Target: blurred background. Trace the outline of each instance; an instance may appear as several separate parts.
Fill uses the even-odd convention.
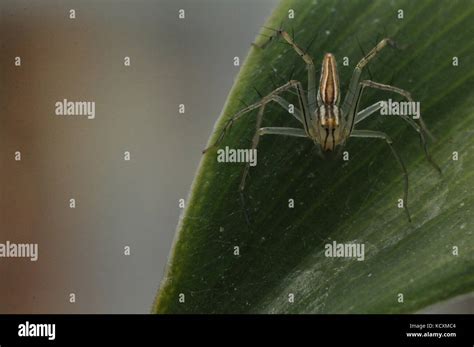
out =
[[[186,197],[205,145],[239,68],[233,65],[234,56],[239,56],[242,63],[255,36],[278,0],[168,0],[64,1],[1,0],[0,8],[0,242],[39,243],[39,260],[0,258],[0,313],[148,313],[164,271],[180,212],[178,200]],[[56,116],[54,104],[64,99],[75,101],[96,101],[96,118]],[[423,312],[472,312],[474,305],[472,297],[427,309]],[[69,293],[76,293],[76,304],[69,303]],[[178,9],[185,9],[185,20],[178,18]],[[22,161],[14,161],[15,151],[21,151]],[[69,209],[70,198],[76,199],[76,209]],[[123,66],[126,55],[131,58],[131,67]],[[185,104],[185,114],[178,113],[178,104]],[[131,161],[124,161],[124,151],[131,152]],[[124,246],[131,247],[131,256],[124,256]],[[69,9],[75,9],[76,19],[69,19]],[[21,67],[13,65],[16,56],[21,57]]]

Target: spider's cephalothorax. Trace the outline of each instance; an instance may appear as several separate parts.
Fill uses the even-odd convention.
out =
[[[257,102],[239,111],[228,120],[215,143],[203,151],[205,152],[211,148],[217,146],[235,121],[252,110],[258,109],[257,122],[257,129],[252,142],[252,150],[257,148],[260,136],[269,134],[308,138],[312,140],[321,148],[323,153],[333,152],[337,146],[341,149],[347,139],[351,137],[381,139],[385,141],[402,169],[404,180],[404,202],[403,206],[410,221],[410,215],[408,209],[408,174],[402,161],[392,144],[391,138],[385,133],[380,131],[355,129],[356,125],[371,115],[379,111],[383,106],[383,102],[378,102],[359,111],[359,104],[364,88],[367,87],[396,93],[404,97],[409,101],[413,101],[409,92],[396,87],[368,80],[361,81],[361,75],[364,68],[384,47],[388,46],[396,47],[395,41],[385,37],[366,55],[356,65],[349,83],[349,88],[340,107],[340,91],[336,60],[333,54],[328,53],[324,55],[319,86],[317,87],[315,66],[312,57],[298,46],[286,31],[271,29],[276,33],[264,45],[254,45],[262,49],[274,38],[283,38],[305,62],[308,72],[308,88],[306,94],[300,81],[292,80],[277,88]],[[301,124],[301,128],[289,127],[261,127],[265,106],[270,102],[276,102],[288,111]],[[421,117],[416,122],[408,116],[400,115],[419,135],[426,158],[437,171],[441,172],[428,153],[425,134],[429,134]],[[279,94],[295,89],[299,107],[295,107]],[[243,191],[249,168],[248,163],[244,170],[239,190]]]
[[[311,125],[309,129],[308,134],[314,142],[320,145],[323,151],[333,151],[337,145],[342,144],[345,139],[343,132],[344,128],[342,125],[342,113],[339,107],[340,92],[339,85],[339,79],[337,71],[335,56],[329,53],[324,56],[322,64],[321,75],[317,98],[317,106],[311,118]]]

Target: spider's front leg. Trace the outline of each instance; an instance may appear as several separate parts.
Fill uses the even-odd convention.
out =
[[[361,75],[364,68],[373,58],[387,46],[398,47],[396,43],[392,39],[388,38],[384,38],[365,56],[362,58],[356,66],[352,75],[349,85],[349,89],[346,95],[343,103],[342,108],[344,114],[348,115],[347,124],[349,124],[349,128],[351,131],[353,126],[355,113],[358,107],[362,86],[360,82]]]
[[[306,52],[295,42],[290,34],[280,29],[276,29],[266,28],[274,31],[276,33],[270,37],[268,41],[262,45],[252,44],[259,48],[263,49],[275,38],[281,37],[286,41],[303,60],[307,66],[308,76],[308,87],[307,96],[308,106],[309,112],[314,113],[317,107],[317,101],[316,96],[317,92],[316,83],[316,72],[315,65],[311,56]]]

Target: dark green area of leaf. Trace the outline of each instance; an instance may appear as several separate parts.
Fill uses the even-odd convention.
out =
[[[291,313],[373,313],[412,312],[439,301],[474,290],[474,174],[474,66],[474,2],[468,1],[285,1],[279,5],[265,26],[294,30],[295,40],[304,48],[314,39],[309,51],[319,65],[325,51],[336,54],[343,93],[347,91],[349,78],[358,60],[385,35],[408,47],[403,50],[386,49],[372,62],[364,77],[406,89],[420,102],[423,118],[437,139],[430,147],[433,156],[444,172],[441,178],[426,161],[416,133],[400,118],[376,116],[361,123],[358,128],[384,131],[391,136],[408,169],[410,181],[409,200],[413,221],[409,224],[403,211],[397,208],[397,200],[403,196],[403,184],[401,172],[387,145],[379,139],[350,139],[345,149],[350,153],[350,161],[320,159],[311,140],[269,136],[261,138],[257,167],[251,169],[246,190],[246,201],[251,217],[251,229],[246,225],[238,193],[243,164],[221,164],[216,162],[216,151],[210,152],[204,157],[194,182],[188,206],[181,221],[166,277],[156,299],[153,311],[159,313],[268,312]],[[235,83],[213,136],[214,141],[228,118],[243,107],[239,99],[249,104],[259,99],[253,88],[265,95],[274,89],[273,83],[283,84],[294,70],[293,78],[307,84],[306,67],[290,46],[275,43],[264,50],[252,49]],[[236,148],[250,148],[256,117],[255,111],[237,122],[221,145]],[[324,257],[324,245],[333,241],[365,243],[365,261]],[[275,103],[267,107],[263,126],[298,126],[297,122]],[[365,107],[378,100],[403,100],[396,95],[379,91],[367,91],[360,106]],[[296,19],[287,20],[288,8],[295,9]],[[179,293],[185,293],[185,304],[178,302]],[[404,9],[404,19],[397,19],[398,9]],[[397,303],[398,293],[404,293],[404,303]],[[288,199],[295,199],[295,208],[288,208]],[[289,292],[295,295],[295,303],[288,303]],[[349,58],[349,67],[341,65],[344,56]],[[459,152],[459,161],[451,160],[454,151]],[[235,245],[240,247],[240,256],[233,255]],[[459,60],[459,67],[451,65],[455,55]],[[459,256],[453,255],[453,246],[459,247]],[[286,94],[287,98],[297,104],[292,94]]]

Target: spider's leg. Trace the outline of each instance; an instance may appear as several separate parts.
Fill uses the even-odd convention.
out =
[[[260,109],[257,117],[256,130],[252,142],[252,146],[251,150],[256,150],[259,142],[260,136],[267,134],[283,135],[297,137],[308,137],[304,129],[283,127],[268,127],[260,128],[263,118],[265,103]],[[250,217],[246,207],[244,192],[246,179],[250,168],[250,163],[246,163],[245,167],[243,171],[241,181],[239,187],[239,191],[242,208],[247,225],[249,229],[251,228]]]
[[[299,122],[303,124],[303,114],[301,110],[293,105],[293,113],[290,112],[290,107],[292,104],[287,101],[283,98],[277,95],[274,95],[271,100],[279,104],[283,108],[295,117]]]
[[[241,201],[243,211],[249,231],[251,226],[249,214],[246,207],[245,198],[243,191],[245,186],[245,181],[248,174],[249,169],[250,165],[250,162],[247,162],[243,171],[241,182],[239,186],[239,193]],[[259,140],[258,130],[261,126],[263,119],[264,112],[266,103],[262,103],[259,109],[257,117],[256,126],[256,132],[252,140],[252,146],[251,151],[253,151],[257,148]]]
[[[268,43],[273,39],[281,36],[296,52],[304,61],[306,63],[308,72],[308,85],[307,98],[310,112],[314,113],[317,107],[317,103],[316,94],[317,90],[316,85],[316,71],[314,63],[312,57],[306,52],[298,45],[294,41],[293,37],[288,33],[280,29],[276,29],[266,28],[275,31],[275,34],[267,42],[262,45],[257,47],[261,48],[265,48]]]
[[[278,135],[297,137],[301,137],[308,138],[308,136],[304,130],[305,129],[286,127],[264,127],[259,129],[259,134],[260,136],[269,134]]]
[[[290,44],[299,56],[303,59],[306,64],[308,73],[308,89],[307,93],[308,107],[310,113],[314,113],[317,108],[317,100],[316,73],[316,69],[312,57],[299,46],[295,43],[293,39],[287,32],[283,31],[279,31],[279,35],[281,35],[284,40]]]
[[[309,128],[307,124],[308,121],[307,102],[303,94],[301,83],[294,80],[292,80],[278,88],[257,102],[244,108],[231,117],[224,126],[216,142],[202,151],[205,153],[211,149],[218,146],[225,136],[226,132],[229,131],[233,123],[243,116],[251,111],[261,107],[272,101],[276,102],[288,110],[290,104],[277,95],[292,88],[296,88],[300,109],[295,108],[295,112],[289,113],[304,125],[305,129]]]
[[[234,122],[244,115],[253,110],[259,107],[264,104],[264,100],[263,99],[258,102],[248,106],[238,112],[227,121],[222,130],[218,138],[215,142],[215,143],[206,148],[202,151],[203,154],[210,150],[210,149],[214,148],[218,146],[225,136],[228,130],[229,131],[232,126]]]
[[[410,214],[408,208],[408,189],[409,185],[408,178],[408,174],[405,166],[401,158],[398,154],[393,146],[391,138],[386,134],[382,132],[378,131],[366,130],[353,130],[350,135],[351,137],[368,138],[375,138],[384,139],[389,146],[393,155],[394,155],[399,164],[402,169],[404,178],[404,194],[403,205],[409,221],[411,222]]]
[[[358,124],[359,123],[376,112],[380,110],[383,106],[383,102],[379,101],[368,107],[358,112],[355,116],[354,124]]]
[[[420,114],[419,119],[419,124],[415,122],[412,118],[406,115],[399,115],[401,118],[411,125],[411,126],[419,135],[421,144],[423,148],[426,158],[431,165],[441,174],[441,170],[439,167],[434,161],[431,156],[428,150],[425,135],[426,134],[430,135],[422,118]],[[408,101],[413,102],[411,95],[408,91],[392,86],[366,80],[361,82],[362,88],[369,87],[382,90],[389,91],[399,94],[405,97]],[[370,108],[381,103],[379,102],[360,112],[356,114],[355,119],[356,124],[364,119],[370,115],[368,113]],[[381,106],[376,109],[374,108],[373,112],[376,112]]]
[[[342,107],[344,114],[349,115],[349,119],[347,119],[348,124],[352,125],[353,121],[353,117],[357,106],[361,88],[363,87],[359,84],[362,72],[364,68],[369,62],[373,58],[388,45],[393,47],[397,47],[396,43],[392,39],[388,38],[384,38],[366,55],[360,60],[354,70],[349,84],[349,88],[344,100]]]
[[[256,132],[254,135],[252,142],[252,150],[256,149],[261,135],[268,134],[275,134],[291,136],[305,137],[309,137],[308,133],[309,133],[308,127],[309,117],[307,111],[307,102],[302,91],[301,83],[297,81],[293,81],[295,84],[295,88],[297,92],[300,107],[299,114],[299,120],[303,125],[303,129],[294,128],[272,127],[261,128],[261,124],[263,119],[263,113],[266,104],[262,104],[257,117],[256,128]],[[241,180],[240,191],[243,191],[245,187],[245,181],[248,174],[250,164],[247,163]],[[288,110],[288,103],[282,98],[273,99]],[[296,111],[293,115],[296,117]]]
[[[369,80],[363,80],[365,81],[361,81],[361,83],[364,87],[366,86],[371,88],[383,90],[393,92],[403,96],[404,97],[410,102],[414,102],[410,92],[407,91],[397,87],[376,82]],[[415,118],[419,121],[421,129],[432,139],[430,140],[435,140],[434,136],[431,133],[427,127],[421,115],[421,113],[418,118]]]
[[[317,101],[316,96],[317,92],[316,83],[316,71],[314,63],[312,57],[294,42],[293,38],[285,31],[279,30],[278,33],[287,43],[291,45],[298,55],[303,59],[306,64],[308,72],[308,85],[307,98],[310,112],[314,113],[317,108]]]
[[[263,116],[266,104],[262,104],[262,105],[259,110],[257,117],[256,126],[256,131],[253,137],[251,151],[253,151],[257,148],[259,141],[259,130],[261,126],[263,120]],[[250,165],[250,164],[251,163],[247,162],[244,169],[239,187],[240,192],[244,191],[246,177],[247,177]]]
[[[260,49],[264,49],[271,43],[275,40],[278,39],[278,35],[275,34],[271,35],[270,36],[265,34],[260,33],[257,35],[267,38],[267,40],[261,44],[254,42],[251,43],[252,46]],[[266,29],[277,32],[277,29],[267,27],[263,26],[264,29]]]
[[[260,128],[263,117],[263,110],[264,106],[263,105],[259,112],[257,123],[257,130],[254,136],[252,143],[252,150],[255,150],[257,147],[259,142],[260,136],[269,134],[278,135],[309,138],[304,129],[297,128],[283,127],[266,127]],[[250,163],[247,163],[244,170],[239,188],[240,188],[240,191],[244,191],[246,178],[248,174]]]

